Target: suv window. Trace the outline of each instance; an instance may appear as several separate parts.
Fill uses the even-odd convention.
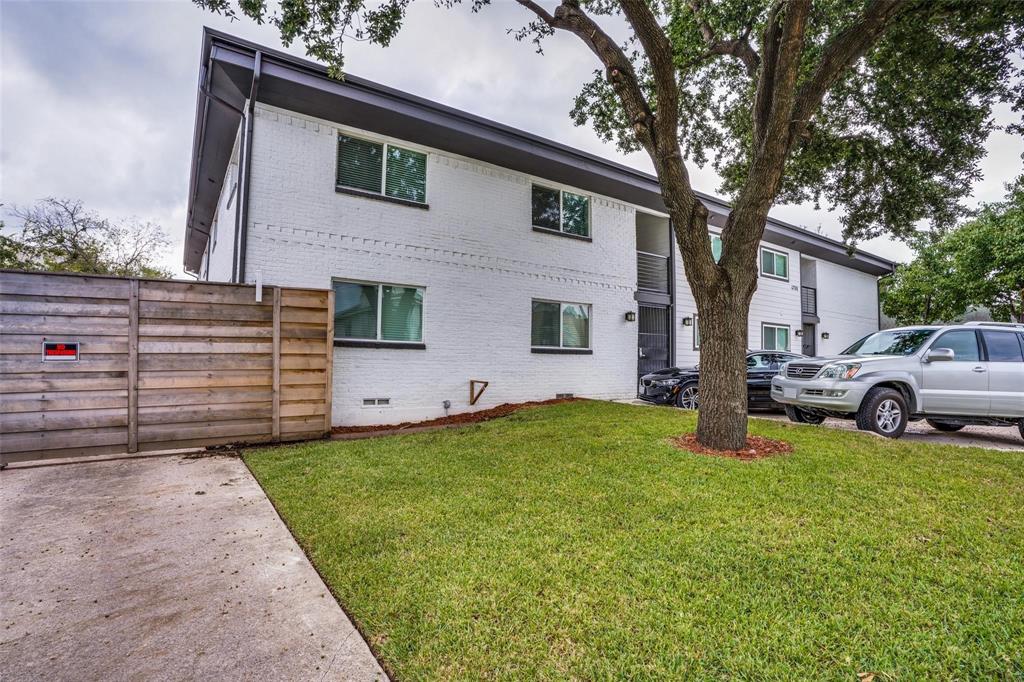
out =
[[[1024,353],[1018,340],[1017,335],[1012,332],[988,331],[981,331],[988,354],[988,361],[993,362],[1024,362]]]
[[[975,330],[954,330],[942,334],[931,347],[932,349],[947,348],[954,350],[954,361],[975,362],[980,361],[980,354]]]

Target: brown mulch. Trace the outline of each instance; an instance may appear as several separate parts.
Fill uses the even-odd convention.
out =
[[[738,459],[744,461],[751,461],[793,452],[793,447],[789,442],[752,435],[748,435],[744,448],[737,450],[718,450],[706,447],[699,443],[695,434],[691,433],[670,439],[672,443],[681,449],[698,454]]]
[[[425,421],[415,422],[405,422],[396,424],[386,425],[339,426],[331,428],[333,434],[369,433],[381,431],[393,431],[416,428],[461,425],[481,422],[503,417],[524,408],[558,404],[582,400],[579,398],[562,398],[540,401],[535,401],[519,403],[505,403],[492,408],[478,411],[460,413]]]

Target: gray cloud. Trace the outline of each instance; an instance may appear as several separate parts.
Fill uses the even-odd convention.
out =
[[[82,198],[89,207],[109,217],[136,216],[163,224],[176,242],[165,263],[179,274],[202,25],[206,24],[302,56],[301,47],[282,48],[274,29],[245,20],[233,23],[183,2],[4,2],[0,9],[0,202],[23,205],[49,195]],[[650,162],[643,154],[622,155],[585,128],[573,127],[568,114],[577,91],[598,65],[590,53],[571,36],[557,36],[545,43],[545,55],[536,55],[530,45],[517,43],[505,33],[528,19],[523,10],[508,0],[499,0],[476,15],[464,7],[441,11],[427,0],[411,5],[402,34],[386,49],[352,41],[346,51],[350,72],[650,171]],[[974,202],[1000,199],[1003,184],[1019,172],[1024,141],[999,133],[989,141],[983,179],[977,183]],[[777,207],[774,215],[837,237],[840,232],[838,215],[801,205]],[[902,259],[910,255],[906,247],[882,238],[863,245],[880,254]],[[692,177],[698,189],[714,193],[719,180],[712,170],[696,168]],[[1001,109],[997,118],[1008,121],[1012,112]]]

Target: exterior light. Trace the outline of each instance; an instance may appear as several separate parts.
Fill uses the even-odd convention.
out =
[[[682,319],[682,325],[686,327],[689,327],[693,325],[693,318],[688,316],[683,318]]]
[[[627,311],[625,314],[625,320],[628,322],[634,322],[636,319],[636,312],[634,311]]]
[[[801,329],[799,329],[794,331],[794,335],[798,337],[802,337],[803,335],[803,330]]]
[[[821,338],[825,340],[829,339],[829,333],[827,332],[822,332],[821,334]]]

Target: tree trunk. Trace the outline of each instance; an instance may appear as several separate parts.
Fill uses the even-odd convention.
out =
[[[750,301],[757,284],[757,251],[765,217],[754,214],[740,218],[735,211],[730,216],[722,233],[733,231],[729,236],[733,251],[716,264],[711,257],[706,209],[699,205],[688,212],[679,211],[673,221],[688,283],[696,301],[700,336],[700,387],[697,438],[703,446],[723,450],[736,450],[745,446],[747,429],[747,407],[746,352],[748,345],[748,325]]]
[[[725,450],[735,450],[744,447],[747,430],[747,385],[746,352],[748,338],[749,297],[736,296],[724,289],[702,305],[698,299],[698,321],[701,336],[700,353],[700,390],[697,435],[699,442],[708,447]]]

